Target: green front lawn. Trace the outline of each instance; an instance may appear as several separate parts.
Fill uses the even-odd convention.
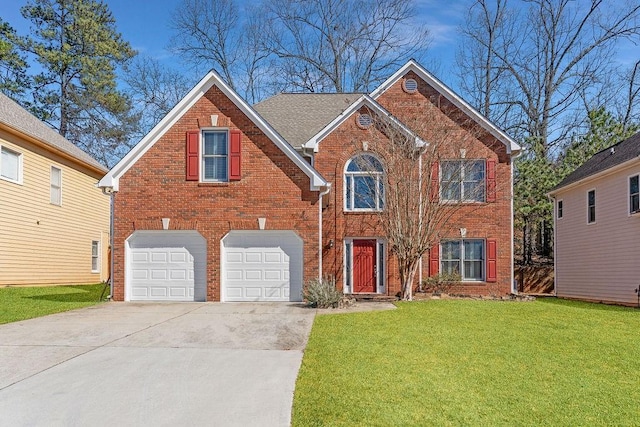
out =
[[[104,288],[103,284],[90,285],[31,287],[14,287],[0,288],[0,324],[12,322],[51,314],[97,304]],[[105,296],[110,292],[106,289]]]
[[[329,426],[496,425],[543,425],[547,426],[638,425],[640,421],[640,310],[635,309],[549,299],[526,303],[461,300],[439,300],[398,304],[398,310],[317,316],[304,357],[295,389],[293,416],[293,426],[325,425]]]

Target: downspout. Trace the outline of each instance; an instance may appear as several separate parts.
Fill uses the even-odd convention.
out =
[[[318,280],[322,281],[323,275],[323,197],[329,194],[331,188],[331,184],[330,183],[320,191],[318,202],[319,214],[319,226],[318,224],[319,232],[319,242],[319,253],[318,258],[319,262],[318,273]]]
[[[556,208],[557,210],[556,198],[549,194],[548,197],[552,202],[553,206],[552,216],[553,214],[553,248],[554,258],[553,262],[554,268],[554,286],[553,293],[556,298],[557,296],[557,255],[556,257],[557,251],[557,241],[556,237],[557,229],[557,213]]]
[[[109,262],[110,264],[109,279],[110,293],[107,299],[112,301],[114,292],[113,286],[114,264],[114,198],[115,192],[113,191],[113,187],[103,187],[102,190],[103,194],[110,196],[110,218],[109,233],[110,248],[109,252],[110,254],[110,258]]]
[[[514,245],[514,160],[521,155],[522,151],[518,151],[518,153],[514,156],[509,149],[509,154],[511,154],[510,175],[510,186],[511,190],[510,205],[510,239],[511,243],[510,245],[511,257],[510,275],[512,292],[517,295],[518,293],[518,289],[515,285],[514,268],[514,264],[515,260],[514,256],[515,252]]]

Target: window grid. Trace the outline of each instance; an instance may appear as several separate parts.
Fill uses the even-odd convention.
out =
[[[203,131],[202,169],[203,181],[224,182],[228,181],[228,131]]]
[[[595,210],[596,204],[596,199],[595,190],[590,190],[588,193],[588,223],[594,223],[596,219],[596,214]]]
[[[347,164],[345,175],[345,210],[350,211],[381,211],[384,206],[384,194],[383,171],[382,165],[374,156],[368,155],[360,155],[351,159]]]
[[[637,176],[630,177],[629,181],[630,205],[630,213],[636,213],[640,212],[640,175],[635,175]]]
[[[62,170],[54,166],[51,166],[50,175],[50,203],[56,205],[61,206],[61,197],[62,175]]]
[[[92,241],[91,251],[91,268],[92,272],[99,272],[99,241]]]
[[[440,181],[441,197],[443,201],[454,202],[485,202],[485,160],[445,160],[441,162],[441,177]]]
[[[444,274],[459,274],[462,281],[484,281],[485,249],[484,240],[480,239],[463,239],[461,240],[455,240],[443,241],[441,244],[441,272]]]
[[[0,147],[0,178],[17,183],[21,183],[22,179],[22,154],[18,152],[9,149],[5,147]]]
[[[563,200],[559,200],[557,203],[557,218],[560,219],[563,217]]]

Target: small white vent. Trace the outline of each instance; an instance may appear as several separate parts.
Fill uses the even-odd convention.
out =
[[[359,114],[357,117],[357,123],[360,128],[365,129],[369,128],[373,122],[371,115],[364,113],[366,114]]]
[[[408,93],[413,93],[417,92],[418,86],[417,80],[413,79],[409,78],[410,79],[405,79],[403,82],[403,89]]]

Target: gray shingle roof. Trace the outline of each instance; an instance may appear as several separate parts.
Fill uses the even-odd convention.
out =
[[[254,105],[253,108],[293,147],[298,148],[305,143],[338,116],[363,94],[355,93],[342,93],[338,94],[332,93],[313,93],[309,94],[297,93],[282,93],[274,96]]]
[[[57,150],[59,150],[87,164],[99,169],[104,172],[108,172],[106,168],[96,160],[59,134],[8,97],[0,92],[0,122],[7,126],[32,137]]]
[[[554,191],[561,188],[606,170],[635,158],[640,158],[640,132],[614,145],[597,153],[588,160],[582,165],[563,179],[553,190]]]

